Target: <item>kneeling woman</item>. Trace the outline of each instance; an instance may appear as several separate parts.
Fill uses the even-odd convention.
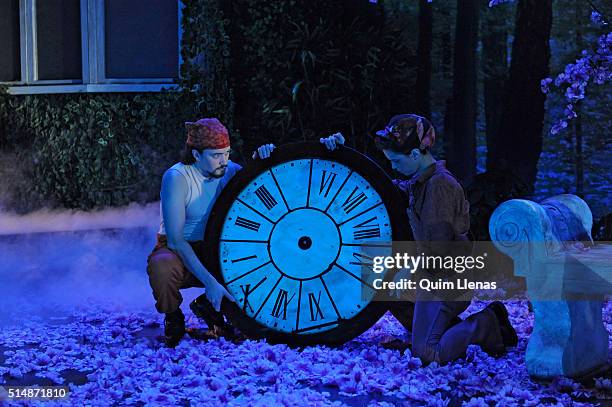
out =
[[[376,144],[390,162],[393,169],[408,177],[408,181],[395,180],[396,185],[407,193],[409,218],[414,237],[417,242],[418,252],[428,255],[448,255],[454,241],[468,241],[467,234],[469,227],[469,206],[462,187],[455,177],[446,169],[444,161],[437,161],[429,151],[435,141],[435,131],[429,120],[416,115],[405,114],[392,117],[385,129],[376,133]],[[470,301],[449,301],[446,295],[433,295],[423,290],[418,290],[416,303],[404,302],[390,306],[392,313],[412,334],[412,353],[426,363],[434,361],[443,364],[464,356],[469,344],[479,344],[485,352],[495,356],[503,356],[506,347],[516,346],[518,339],[515,331],[509,322],[507,310],[501,302],[494,302],[481,311],[461,320],[458,316],[468,308]],[[343,144],[344,140],[341,134],[337,133],[325,140],[330,144]]]

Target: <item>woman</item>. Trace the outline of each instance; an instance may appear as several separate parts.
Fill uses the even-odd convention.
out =
[[[395,115],[383,130],[377,132],[375,138],[376,145],[390,162],[392,168],[407,177],[408,181],[394,180],[395,184],[407,194],[409,219],[419,253],[431,256],[440,256],[456,255],[457,242],[466,241],[469,228],[469,206],[462,187],[455,177],[446,169],[445,162],[436,160],[429,151],[435,142],[435,130],[426,118],[411,114]],[[503,356],[506,347],[516,346],[518,338],[508,319],[507,310],[501,302],[494,302],[481,311],[461,320],[458,316],[469,307],[470,301],[449,301],[448,296],[441,293],[433,294],[417,288],[416,303],[403,302],[391,305],[391,311],[412,334],[412,354],[426,363],[435,362],[444,364],[464,356],[469,344],[479,344],[488,355]],[[332,148],[344,142],[344,138],[339,132],[320,141]],[[417,276],[428,278],[427,272],[420,270]]]

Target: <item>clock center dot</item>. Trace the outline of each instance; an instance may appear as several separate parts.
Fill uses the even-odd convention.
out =
[[[299,245],[300,249],[305,250],[309,249],[312,245],[312,241],[310,237],[306,236],[302,236],[298,241],[298,247]]]
[[[306,280],[314,278],[330,270],[330,266],[338,256],[341,244],[339,229],[330,216],[320,210],[312,208],[300,208],[288,213],[277,221],[271,233],[269,247],[270,258],[275,266],[283,275],[295,280]]]

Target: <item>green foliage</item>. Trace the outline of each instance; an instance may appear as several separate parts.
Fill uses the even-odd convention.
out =
[[[179,84],[183,91],[157,94],[77,94],[10,96],[0,89],[0,150],[1,168],[0,205],[24,212],[44,207],[59,207],[89,209],[97,207],[124,205],[133,201],[144,202],[158,199],[161,176],[164,170],[174,163],[185,139],[183,122],[204,116],[216,116],[233,129],[234,99],[230,83],[230,57],[229,38],[224,29],[227,24],[222,7],[226,3],[221,0],[184,0],[181,77]],[[238,131],[232,131],[234,148],[240,146]]]
[[[354,147],[376,157],[367,135],[382,127],[391,115],[410,111],[414,106],[415,52],[418,35],[418,2],[386,0],[373,4],[366,0],[284,0],[265,2],[258,0],[183,0],[180,92],[153,94],[82,94],[11,96],[0,85],[0,204],[26,211],[45,206],[59,206],[84,209],[158,199],[161,173],[175,161],[184,140],[183,121],[209,116],[217,117],[229,127],[233,146],[244,161],[253,149],[265,142],[281,143],[315,139],[341,130]],[[594,89],[581,104],[584,136],[585,195],[597,216],[609,212],[609,172],[610,119],[603,113],[610,100],[610,89]],[[446,102],[452,91],[453,44],[456,2],[433,2],[434,40],[432,48],[432,119],[438,131],[437,151],[443,144],[443,119]],[[574,0],[555,2],[551,68],[556,73],[578,54],[575,27],[581,28],[586,42],[592,35],[585,6]],[[551,138],[546,130],[538,186],[541,197],[574,190],[574,140],[570,137]],[[484,238],[488,232],[484,221],[497,203],[522,194],[511,182],[489,174],[468,191],[473,208],[473,232]],[[510,35],[514,17],[513,5],[484,10],[481,36],[493,28],[488,19],[495,13],[504,13]],[[478,116],[480,154],[484,165],[485,139],[484,110]],[[546,122],[560,115],[556,96],[551,95]],[[585,9],[579,20],[572,12],[578,5]],[[505,195],[496,190],[496,185],[506,185],[510,192]],[[479,81],[489,72],[481,66]]]
[[[181,73],[179,84],[184,91],[190,93],[195,99],[196,110],[201,117],[216,117],[227,126],[232,136],[233,147],[239,148],[242,143],[237,130],[234,125],[235,98],[233,89],[231,85],[231,43],[228,31],[229,22],[226,8],[230,2],[222,0],[182,0],[183,5],[182,18],[183,35],[181,42],[181,55],[183,62],[180,69]]]
[[[184,141],[183,121],[197,117],[216,116],[230,128],[233,148],[243,157],[241,133],[250,135],[246,143],[249,151],[264,142],[282,143],[293,140],[314,139],[340,129],[348,135],[348,141],[367,152],[366,135],[381,127],[390,115],[409,109],[412,104],[413,69],[408,62],[413,59],[413,53],[405,44],[407,36],[398,18],[386,18],[387,8],[361,0],[353,2],[316,0],[309,2],[290,0],[263,2],[255,0],[183,0],[180,93],[146,94],[84,94],[13,96],[0,94],[0,152],[19,158],[2,171],[10,195],[1,197],[2,204],[22,211],[58,206],[87,209],[107,205],[121,205],[134,201],[150,201],[158,197],[161,172],[173,162]]]
[[[4,204],[23,212],[44,207],[59,206],[86,209],[110,205],[123,205],[135,201],[151,201],[158,197],[161,174],[173,161],[184,141],[183,123],[192,113],[182,107],[192,105],[182,94],[165,92],[158,94],[66,94],[60,95],[0,96],[0,148],[5,153],[16,154],[22,175],[19,179],[11,179],[3,173],[3,182],[10,184],[9,197],[4,197]]]
[[[350,143],[367,152],[366,135],[383,126],[390,115],[409,109],[413,102],[411,87],[414,82],[413,68],[409,64],[412,54],[402,41],[402,27],[386,20],[383,6],[363,1],[348,2],[314,0],[307,3],[290,0],[263,3],[255,0],[236,1],[232,17],[233,72],[236,83],[236,124],[250,138],[246,142],[251,149],[264,142],[284,143],[289,141],[317,139],[334,131],[343,131]]]

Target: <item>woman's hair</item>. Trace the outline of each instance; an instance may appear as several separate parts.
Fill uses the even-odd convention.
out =
[[[195,163],[196,161],[193,155],[192,150],[197,150],[200,154],[204,151],[195,147],[189,143],[185,143],[185,145],[183,149],[180,154],[180,162],[186,165],[191,165]]]
[[[427,153],[427,148],[422,146],[417,133],[417,127],[418,116],[404,117],[393,123],[393,118],[385,132],[378,132],[374,138],[376,147],[381,150],[389,150],[404,154],[408,154],[416,148],[423,154]],[[424,131],[427,132],[430,128],[425,128]],[[428,122],[423,125],[428,126]]]

